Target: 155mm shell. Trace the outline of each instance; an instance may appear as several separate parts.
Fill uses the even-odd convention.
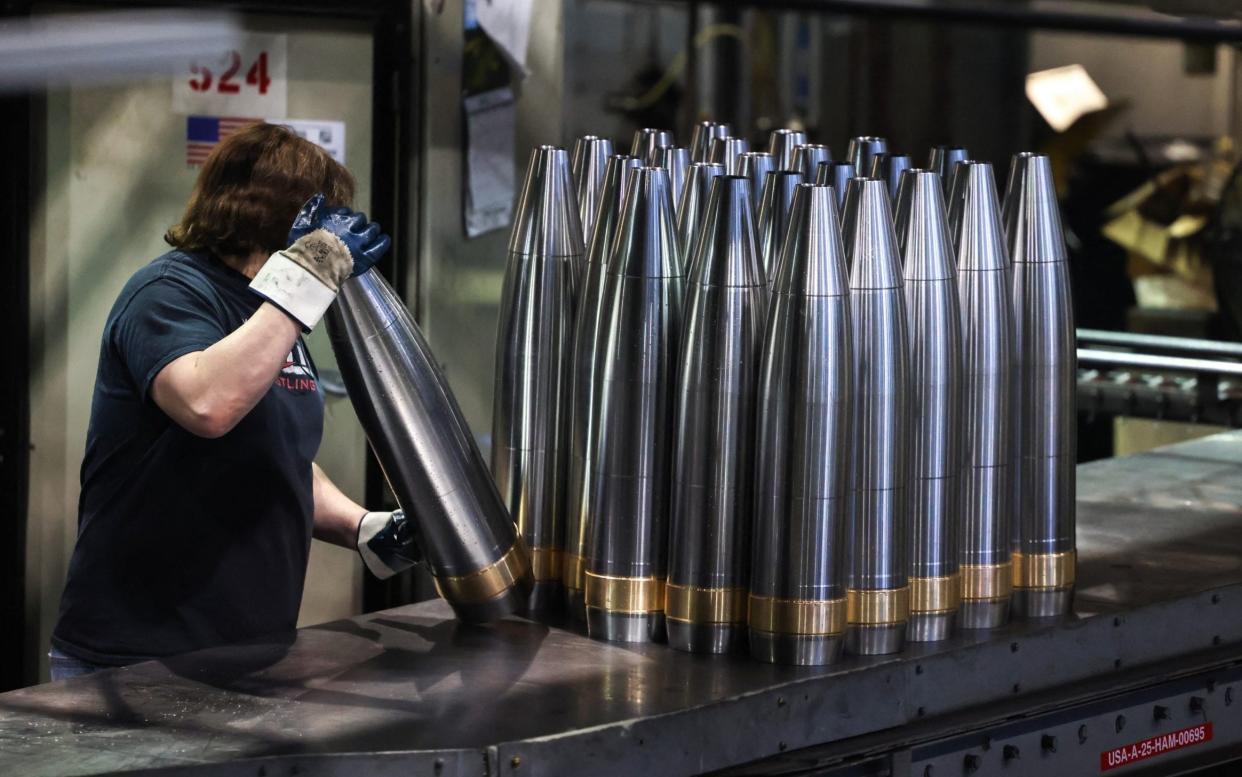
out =
[[[1076,574],[1076,344],[1071,288],[1065,241],[1048,157],[1021,153],[1013,159],[1005,199],[1004,218],[1012,262],[1012,298],[1015,318],[1016,366],[1015,414],[1016,470],[1015,476],[1016,528],[1013,563],[1014,610],[1020,617],[1053,617],[1071,612]]]
[[[753,509],[755,397],[760,341],[766,310],[766,281],[755,244],[748,179],[721,175],[714,179],[707,215],[697,247],[686,312],[678,387],[670,561],[665,608],[669,644],[684,651],[717,653],[745,647],[750,518]]]
[[[606,262],[611,250],[628,171],[641,165],[633,156],[615,155],[609,159],[595,221],[595,228],[587,251],[583,287],[577,303],[572,356],[569,469],[566,488],[566,546],[562,575],[566,590],[570,616],[584,618],[585,557],[587,553],[587,520],[596,511],[587,497],[595,491],[591,484],[594,474],[588,463],[588,442],[597,436],[597,371],[596,346],[599,335]]]
[[[597,510],[589,519],[590,548],[585,579],[588,631],[593,638],[628,642],[662,638],[674,426],[675,387],[684,292],[684,278],[677,240],[669,178],[662,168],[631,169],[613,251],[607,265],[599,352],[599,434],[592,442],[591,467],[597,473],[591,485],[598,493],[590,500]]]
[[[961,562],[963,600],[959,620],[963,628],[994,628],[1008,621],[1012,585],[1009,546],[1012,528],[1012,407],[1014,367],[1013,316],[1007,272],[1007,260],[990,164],[966,161],[958,165],[955,180],[960,196],[958,234],[958,275],[964,337],[964,457],[962,497],[963,520]]]
[[[853,411],[853,358],[847,276],[834,192],[828,186],[798,185],[790,223],[772,282],[771,308],[763,344],[759,385],[756,501],[749,601],[749,640],[752,655],[764,661],[808,665],[830,663],[840,654],[846,619],[845,543],[850,491],[851,428]]]
[[[498,325],[491,464],[496,483],[530,550],[535,586],[530,602],[532,611],[558,606],[564,597],[561,584],[564,541],[564,488],[567,469],[570,377],[575,298],[583,252],[582,232],[567,153],[562,149],[544,145],[532,151],[511,235]]]
[[[910,563],[911,613],[907,638],[912,641],[935,641],[947,638],[952,631],[960,600],[957,542],[960,498],[962,373],[962,335],[953,246],[948,231],[939,176],[927,170],[907,169],[902,176],[898,198],[898,243],[903,255],[904,288],[910,342],[912,406],[910,437],[913,447],[910,487]]]
[[[326,317],[330,341],[361,424],[399,504],[411,515],[419,543],[439,591],[463,622],[479,623],[494,620],[524,607],[532,586],[529,557],[450,388],[432,352],[402,301],[375,269],[346,281]]]
[[[907,321],[900,265],[886,184],[878,179],[856,178],[851,183],[851,196],[855,201],[855,214],[845,243],[850,265],[851,311],[856,382],[855,413],[856,423],[849,572],[847,649],[862,655],[898,652],[904,644],[910,609],[910,589],[908,583],[908,515],[910,456],[909,434],[911,394]]]

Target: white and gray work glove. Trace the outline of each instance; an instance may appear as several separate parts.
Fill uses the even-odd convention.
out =
[[[376,223],[368,222],[365,215],[345,208],[326,208],[323,194],[315,194],[301,209],[288,235],[289,247],[269,257],[250,284],[252,290],[277,306],[301,324],[304,331],[309,332],[321,319],[338,294],[341,284],[349,278],[367,271],[388,251],[391,242]]]
[[[407,520],[403,510],[390,512],[367,512],[358,525],[357,549],[369,571],[380,579],[386,579],[422,561],[420,550],[414,538],[411,522]]]

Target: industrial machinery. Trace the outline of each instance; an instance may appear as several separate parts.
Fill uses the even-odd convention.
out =
[[[1205,423],[1237,428],[1242,426],[1242,345],[1217,341],[1083,329],[1076,331],[1078,361],[1077,390],[1079,412]]]

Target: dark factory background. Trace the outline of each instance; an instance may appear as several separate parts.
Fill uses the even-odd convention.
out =
[[[1089,13],[1042,13],[1039,6],[960,2],[944,15],[891,2],[795,2],[789,11],[727,3],[537,0],[526,62],[511,62],[454,1],[227,3],[258,41],[282,37],[287,118],[343,124],[342,154],[359,181],[359,206],[391,229],[395,248],[383,268],[421,323],[484,450],[491,424],[495,333],[508,232],[505,214],[484,213],[480,201],[513,192],[474,167],[483,153],[520,172],[531,147],[596,133],[624,144],[638,127],[672,127],[684,145],[694,121],[713,117],[759,145],[773,128],[798,127],[840,156],[854,134],[881,134],[920,165],[934,144],[958,143],[1002,172],[1013,153],[1035,148],[1052,156],[1069,242],[1079,329],[1236,340],[1242,316],[1240,185],[1232,177],[1240,115],[1236,24],[1155,14],[1123,4],[1094,5]],[[0,287],[4,328],[0,410],[0,691],[47,678],[44,655],[75,533],[78,479],[101,324],[124,279],[162,250],[161,235],[177,215],[197,173],[185,110],[175,105],[173,76],[139,75],[101,80],[82,72],[32,91],[8,87],[4,95],[1,240],[11,274]],[[1142,374],[1084,364],[1080,380],[1080,460],[1108,457],[1237,425],[1240,387],[1188,372],[1154,401],[1127,385],[1147,384]],[[301,621],[312,623],[433,595],[426,579],[409,574],[389,583],[365,582],[357,559],[343,550],[315,548]],[[345,490],[371,506],[390,500],[347,399],[333,391],[334,360],[321,331],[311,341],[330,396],[322,460]],[[1070,65],[1081,65],[1108,99],[1058,131],[1027,96],[1028,75]],[[132,10],[146,3],[57,3],[53,10]],[[51,5],[6,2],[12,18],[53,12]]]

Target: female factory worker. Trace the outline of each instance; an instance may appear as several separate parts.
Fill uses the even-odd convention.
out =
[[[316,146],[277,125],[254,124],[226,138],[205,162],[181,220],[164,236],[174,249],[142,268],[126,283],[104,326],[81,480],[78,535],[51,647],[52,679],[294,629],[313,537],[360,550],[370,570],[384,576],[408,564],[414,548],[402,514],[368,513],[339,490],[313,461],[322,437],[324,401],[302,336],[318,323],[345,280],[372,267],[391,243],[377,225],[346,209],[355,189],[351,174]]]

